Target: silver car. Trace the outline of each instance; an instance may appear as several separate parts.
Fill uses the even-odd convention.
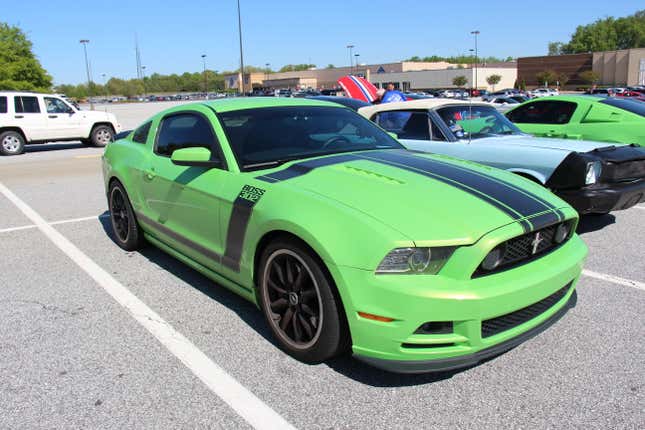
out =
[[[361,108],[358,112],[390,132],[395,133],[402,144],[411,150],[443,154],[508,170],[547,187],[569,203],[581,213],[607,213],[614,210],[625,209],[645,200],[645,148],[631,145],[611,145],[601,142],[581,141],[533,137],[522,132],[490,104],[441,99],[427,99],[405,102],[380,104]]]

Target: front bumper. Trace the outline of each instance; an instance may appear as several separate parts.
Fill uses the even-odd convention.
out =
[[[391,372],[412,374],[417,373],[437,372],[448,371],[468,367],[490,358],[494,357],[511,349],[539,334],[555,323],[570,309],[576,306],[577,298],[577,292],[570,286],[571,291],[564,305],[543,322],[523,333],[513,338],[493,346],[474,353],[461,356],[441,359],[411,361],[413,360],[385,360],[366,356],[356,355],[356,358],[372,366]]]
[[[597,213],[606,213],[617,210],[622,210],[627,209],[641,202],[645,201],[645,179],[639,179],[631,182],[611,184],[612,185],[602,184],[575,190],[564,190],[556,192],[557,195],[576,209],[580,214]]]
[[[570,307],[587,249],[580,238],[574,235],[570,240],[554,251],[526,264],[499,273],[472,279],[468,270],[461,279],[438,275],[376,275],[372,272],[348,267],[330,266],[344,304],[352,338],[352,350],[356,358],[377,367],[391,371],[413,373],[448,370],[468,366],[512,348],[552,324]],[[530,317],[491,334],[485,331],[486,324],[507,317],[511,319],[516,312],[543,302],[559,291],[564,291],[558,298]],[[418,329],[427,322],[451,322],[452,330],[434,333],[419,333]],[[457,250],[451,259],[474,251],[477,244]],[[391,322],[379,321],[361,316],[358,312],[391,318]],[[452,267],[446,265],[442,271],[452,275],[461,263]]]

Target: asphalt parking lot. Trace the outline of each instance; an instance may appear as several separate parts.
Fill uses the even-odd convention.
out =
[[[258,309],[154,247],[128,254],[113,243],[101,173],[101,149],[68,143],[27,147],[25,155],[0,158],[0,259],[3,269],[0,296],[0,428],[286,428],[290,425],[299,429],[428,428],[587,428],[638,429],[645,425],[645,229],[645,205],[609,215],[583,218],[578,232],[590,248],[586,269],[578,285],[578,304],[550,329],[513,350],[477,366],[458,372],[421,375],[396,375],[373,369],[348,357],[313,366],[297,362],[278,349]],[[117,114],[125,129],[134,127],[152,113],[174,102],[106,107]]]

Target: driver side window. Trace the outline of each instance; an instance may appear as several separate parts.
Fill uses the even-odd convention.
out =
[[[203,147],[211,151],[213,160],[218,160],[218,145],[212,128],[208,121],[204,116],[194,113],[181,113],[167,116],[161,120],[155,146],[155,153],[161,156],[170,157],[175,150],[184,148],[197,147]]]
[[[68,113],[72,110],[68,105],[61,100],[57,98],[49,97],[44,97],[47,113],[56,114],[61,113]]]

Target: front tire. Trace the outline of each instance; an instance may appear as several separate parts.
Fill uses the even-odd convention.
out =
[[[19,133],[15,131],[6,131],[0,134],[0,154],[5,155],[18,155],[24,152],[25,141],[23,136]]]
[[[111,127],[104,125],[98,125],[93,128],[91,133],[90,140],[92,145],[98,147],[104,147],[113,140],[114,136],[114,132]]]
[[[277,240],[267,246],[262,253],[259,268],[259,289],[260,305],[270,328],[281,348],[294,358],[307,363],[318,363],[329,359],[343,352],[348,342],[348,331],[344,323],[342,306],[335,296],[333,286],[327,278],[319,260],[301,243],[295,240],[286,238]]]
[[[109,188],[108,195],[108,201],[111,223],[115,238],[116,243],[123,249],[127,251],[133,251],[142,247],[143,243],[143,235],[138,223],[126,192],[122,184],[117,181],[113,181]]]

